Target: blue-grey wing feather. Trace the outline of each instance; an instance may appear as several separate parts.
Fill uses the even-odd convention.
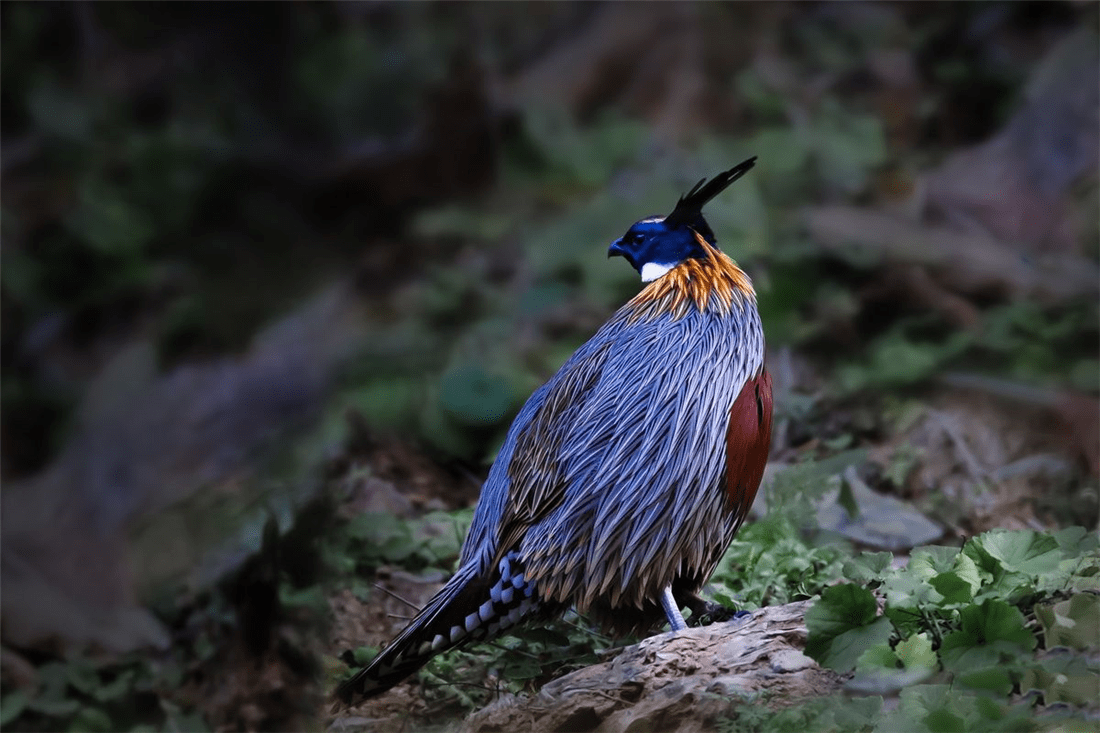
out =
[[[485,486],[461,562],[489,563],[507,549],[500,542],[519,541],[529,574],[544,597],[588,608],[605,597],[612,606],[651,603],[656,585],[672,582],[676,573],[706,575],[729,542],[735,526],[723,516],[726,415],[745,381],[761,368],[763,333],[754,307],[723,314],[692,310],[684,315],[637,319],[625,307],[568,361],[551,380],[532,396],[513,424]],[[527,454],[538,448],[538,461]]]

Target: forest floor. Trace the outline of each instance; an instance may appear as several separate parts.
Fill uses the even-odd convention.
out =
[[[7,730],[377,730],[638,727],[701,724],[675,701],[723,698],[703,722],[736,731],[813,730],[815,715],[847,728],[1090,729],[1098,665],[1096,551],[1073,527],[1095,534],[1100,506],[1100,176],[1100,39],[1095,6],[1080,4],[649,4],[645,13],[623,4],[232,6],[217,14],[191,7],[65,6],[4,3],[3,27],[3,349],[0,726]],[[522,402],[640,286],[630,268],[602,254],[636,218],[668,209],[691,184],[753,154],[758,166],[707,209],[721,246],[754,278],[775,388],[775,429],[764,490],[706,592],[753,613],[743,626],[693,629],[686,638],[727,654],[717,675],[665,664],[676,639],[606,639],[578,617],[444,656],[381,698],[331,714],[330,690],[391,638],[451,573],[487,468]],[[860,660],[836,652],[821,615],[849,616],[842,594],[867,617],[849,632],[874,651]],[[550,714],[570,684],[614,705]],[[670,705],[641,707],[628,681],[651,668],[663,678],[645,693]],[[882,708],[846,708],[857,687]],[[949,685],[983,692],[949,699]],[[756,630],[781,646],[752,646]],[[462,49],[474,37],[486,58]],[[702,688],[669,687],[683,676]],[[623,684],[599,689],[593,675]]]

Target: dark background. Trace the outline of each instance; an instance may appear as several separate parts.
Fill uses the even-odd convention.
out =
[[[225,727],[293,727],[300,709],[242,722],[227,712],[243,703],[203,697],[186,620],[218,603],[250,619],[239,597],[262,597],[281,581],[308,592],[329,567],[305,549],[336,514],[370,510],[403,516],[468,507],[507,426],[525,398],[639,286],[629,266],[605,259],[606,244],[643,215],[666,212],[696,180],[757,154],[757,168],[707,208],[720,244],[755,280],[777,389],[776,464],[866,447],[872,485],[912,501],[957,538],[995,526],[1046,528],[1096,522],[1098,449],[1097,172],[1100,81],[1095,3],[598,4],[34,3],[1,4],[0,164],[3,541],[4,691],[42,700],[58,660],[92,655],[98,665],[159,644],[182,658],[179,684],[153,686],[137,712],[109,713],[112,727],[180,718]],[[16,727],[50,730],[78,714],[61,693],[59,707],[27,708]],[[282,650],[315,690],[316,658],[339,653],[325,640]],[[304,543],[284,546],[279,565],[263,564],[264,522]],[[209,644],[224,651],[240,623],[227,620]],[[901,454],[913,456],[899,481],[881,479]],[[227,654],[211,651],[204,664],[234,666]]]

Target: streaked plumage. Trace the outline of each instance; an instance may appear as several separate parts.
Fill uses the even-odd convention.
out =
[[[698,595],[751,507],[766,463],[771,431],[771,383],[764,366],[764,336],[749,278],[715,246],[714,235],[700,213],[703,205],[753,166],[754,158],[689,191],[669,216],[640,220],[608,252],[625,257],[651,283],[618,311],[527,402],[515,420],[485,484],[461,554],[459,570],[399,636],[366,668],[339,687],[337,695],[344,703],[388,689],[442,651],[472,639],[492,638],[520,621],[549,617],[572,606],[612,632],[649,631],[666,617],[674,628],[683,628],[678,606],[702,607]]]

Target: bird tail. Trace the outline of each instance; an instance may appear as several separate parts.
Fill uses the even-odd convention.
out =
[[[487,641],[540,609],[534,585],[526,582],[522,566],[514,552],[500,560],[499,567],[488,573],[476,563],[468,563],[437,593],[398,636],[363,669],[339,685],[334,695],[338,705],[347,705],[385,692],[422,667],[436,655],[471,641]]]

